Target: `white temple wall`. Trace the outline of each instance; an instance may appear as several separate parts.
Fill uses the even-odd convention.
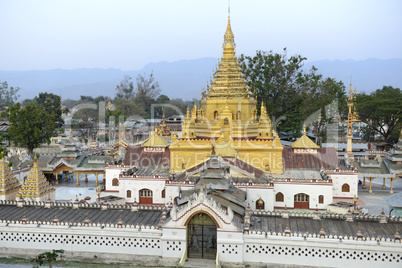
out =
[[[6,227],[4,223],[0,224],[0,239],[1,243],[0,252],[7,248],[28,249],[24,251],[29,253],[31,249],[38,249],[43,251],[57,249],[62,249],[66,251],[92,252],[99,257],[101,253],[162,256],[161,239],[162,231],[155,229],[149,229],[115,228],[87,227],[49,226],[42,225],[38,228],[36,224],[18,225],[10,224]]]
[[[267,211],[273,211],[274,209],[274,189],[272,188],[260,187],[251,187],[235,186],[243,191],[247,191],[247,200],[249,204],[251,209],[254,210],[256,209],[256,203],[259,199],[261,196],[261,198],[264,202],[264,210]]]
[[[180,226],[173,228],[165,227],[161,229],[135,228],[120,228],[105,226],[102,230],[101,225],[83,227],[63,225],[29,224],[1,223],[0,224],[0,255],[32,257],[40,253],[57,249],[62,249],[67,252],[63,255],[71,256],[78,255],[93,259],[95,255],[100,259],[109,260],[131,261],[150,257],[168,259],[176,263],[181,258],[186,247],[186,227]],[[310,234],[305,238],[300,234],[292,234],[291,238],[280,234],[273,235],[257,232],[249,234],[244,234],[240,231],[233,231],[217,228],[217,249],[219,253],[219,262],[225,265],[225,263],[268,264],[272,263],[293,265],[344,267],[400,267],[402,260],[402,244],[389,241],[357,241],[353,239],[319,238]]]
[[[328,183],[303,183],[287,183],[275,182],[274,187],[274,201],[276,196],[280,191],[284,196],[284,202],[274,202],[275,207],[281,207],[294,208],[294,195],[301,193],[309,195],[309,209],[326,209],[327,205],[333,203],[332,190],[332,184]],[[322,204],[319,204],[319,195],[323,195],[324,199]]]
[[[338,174],[334,173],[336,174],[329,174],[329,178],[332,179],[333,183],[333,197],[348,198],[354,198],[354,196],[358,197],[358,174]],[[344,184],[348,184],[350,188],[350,192],[342,192],[342,187]]]
[[[401,244],[396,244],[392,242],[382,242],[379,246],[376,241],[364,241],[329,239],[294,237],[269,236],[253,234],[255,235],[244,235],[244,262],[249,263],[271,263],[306,266],[310,266],[353,267],[400,267],[401,263],[400,257],[401,255]]]
[[[128,166],[120,165],[106,165],[105,170],[105,187],[106,191],[112,191],[116,192],[119,190],[119,186],[113,186],[113,179],[117,178],[118,180],[120,179],[119,176],[122,172],[127,170],[131,167]]]
[[[121,168],[105,168],[105,187],[106,191],[117,191],[119,190],[119,186],[113,186],[113,179],[117,178],[118,180],[119,178],[119,174],[124,170]]]
[[[243,244],[244,246],[243,233],[241,232],[234,232],[226,231],[223,229],[217,229],[217,250],[219,253],[219,261],[226,262],[232,262],[237,263],[243,261]]]
[[[1,194],[0,196],[0,200],[16,200],[16,197],[15,197],[18,192],[19,191],[15,191],[10,193],[9,191],[7,194]]]
[[[162,257],[165,258],[181,258],[185,249],[187,248],[186,241],[186,235],[187,231],[186,227],[181,227],[183,228],[163,228],[163,234],[161,239],[161,243]]]
[[[166,199],[162,197],[162,192],[165,187],[165,179],[153,179],[131,178],[120,178],[119,185],[119,196],[125,198],[126,202],[133,203],[135,199],[137,203],[140,203],[140,195],[139,191],[145,189],[151,190],[153,194],[152,198],[153,204],[164,204]],[[127,192],[129,189],[131,192],[131,198],[127,198]]]

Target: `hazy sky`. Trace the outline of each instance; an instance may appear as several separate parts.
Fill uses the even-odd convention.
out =
[[[38,70],[60,68],[66,69],[81,68],[117,68],[125,70],[134,70],[139,69],[149,62],[170,61],[208,57],[221,57],[223,36],[226,27],[228,0],[181,1],[161,0],[134,1],[112,0],[107,1],[97,0],[90,1],[78,0],[59,1],[55,0],[0,0],[0,70]],[[319,0],[315,1],[299,0],[290,1],[282,0],[273,1],[231,0],[231,19],[238,55],[242,53],[251,55],[257,50],[273,50],[278,52],[287,46],[289,55],[300,54],[311,60],[331,59],[351,59],[360,60],[370,58],[386,59],[391,58],[402,58],[402,1],[339,0],[331,1]]]

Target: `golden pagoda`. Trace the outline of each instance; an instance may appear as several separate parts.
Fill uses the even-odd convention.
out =
[[[257,120],[257,101],[246,80],[236,56],[234,37],[231,27],[229,14],[223,45],[223,55],[206,90],[202,91],[201,107],[197,107],[196,102],[192,109],[188,108],[186,116],[183,122],[181,135],[177,139],[173,136],[170,148],[171,155],[170,170],[176,172],[185,170],[206,161],[213,152],[223,157],[235,157],[261,170],[267,170],[273,173],[283,173],[282,162],[282,148],[278,135],[272,135],[272,125],[263,102],[261,106],[261,116]]]
[[[110,97],[108,99],[107,107],[106,105],[106,110],[111,110],[112,109],[112,105]]]
[[[5,160],[4,154],[0,160],[0,200],[15,200],[15,196],[17,193],[20,186],[20,185],[19,181],[17,177],[15,177],[10,168]]]
[[[49,182],[46,179],[44,175],[38,166],[36,154],[34,158],[34,163],[25,181],[21,187],[18,195],[28,201],[46,201],[49,197],[53,202],[55,199],[55,189],[51,187]]]
[[[165,118],[165,114],[163,112],[163,115],[162,122],[157,126],[156,130],[156,134],[166,138],[170,138],[171,135],[169,126],[167,126]]]

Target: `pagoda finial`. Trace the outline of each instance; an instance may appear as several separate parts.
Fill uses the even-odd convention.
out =
[[[230,8],[229,6],[229,10],[228,19],[227,28],[225,33],[224,38],[225,43],[230,40],[233,44],[234,40],[234,35],[231,28],[230,15]]]
[[[352,87],[352,83],[350,83],[350,88],[348,92],[350,96],[351,95],[353,94]]]
[[[190,110],[188,105],[187,107],[186,120],[190,119]]]
[[[303,136],[306,136],[306,127],[304,123],[303,126]]]
[[[261,103],[261,116],[267,116],[266,108],[263,101]]]

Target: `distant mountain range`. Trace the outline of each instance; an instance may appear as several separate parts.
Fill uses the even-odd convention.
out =
[[[20,87],[20,99],[33,98],[40,92],[50,92],[58,95],[62,94],[63,99],[79,99],[80,95],[86,95],[95,97],[101,95],[114,97],[116,85],[122,80],[125,75],[129,75],[134,79],[140,73],[150,74],[153,70],[156,79],[161,86],[162,92],[172,98],[181,98],[185,100],[190,100],[194,98],[199,98],[202,90],[210,79],[218,59],[214,58],[202,58],[191,60],[183,60],[172,62],[165,62],[149,63],[140,70],[124,71],[117,69],[79,69],[67,70],[61,69],[33,71],[0,71],[0,81],[7,81],[9,86]],[[339,60],[331,61],[327,60],[307,62],[303,68],[309,70],[313,64],[324,77],[331,77],[344,82],[346,86],[352,81],[353,87],[356,85],[358,92],[371,92],[385,85],[402,88],[402,59],[390,59],[386,60],[372,59],[358,61],[352,60]]]

